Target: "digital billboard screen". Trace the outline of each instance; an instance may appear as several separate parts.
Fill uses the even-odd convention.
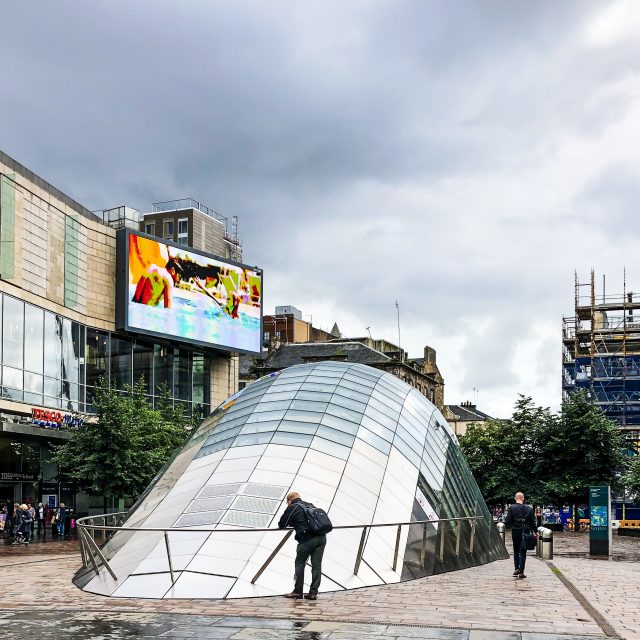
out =
[[[122,229],[118,234],[118,292],[117,317],[118,327],[127,331],[142,333],[239,352],[259,353],[261,348],[262,302],[262,273],[257,269],[200,252],[144,234]]]

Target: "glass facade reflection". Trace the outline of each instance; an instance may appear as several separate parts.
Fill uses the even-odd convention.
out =
[[[209,359],[202,353],[124,336],[91,328],[4,294],[0,294],[1,324],[2,328],[1,355],[2,368],[1,389],[3,398],[66,411],[94,412],[93,401],[95,385],[105,375],[116,388],[121,390],[144,376],[151,400],[156,397],[164,382],[175,401],[183,404],[188,415],[195,408],[204,415],[208,415],[210,382]]]
[[[509,557],[454,435],[439,410],[420,393],[391,374],[356,363],[324,362],[295,366],[263,378],[231,397],[205,419],[163,474],[158,477],[127,516],[125,526],[182,529],[205,526],[209,531],[171,533],[171,548],[178,547],[172,567],[181,573],[172,585],[162,532],[117,533],[103,549],[119,579],[115,583],[103,570],[97,578],[89,569],[77,584],[88,590],[119,597],[175,598],[181,597],[210,598],[243,597],[281,594],[291,589],[289,574],[295,557],[295,542],[290,538],[265,571],[256,578],[256,571],[282,538],[282,534],[266,532],[241,533],[216,530],[276,528],[288,491],[298,491],[302,498],[326,509],[335,526],[407,522],[399,534],[397,525],[369,530],[358,572],[353,572],[363,529],[334,529],[329,538],[323,562],[322,590],[329,591],[398,582]],[[399,557],[395,567],[392,560],[396,548]],[[451,521],[474,516],[479,520]]]

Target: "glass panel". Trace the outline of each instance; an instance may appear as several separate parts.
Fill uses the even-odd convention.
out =
[[[62,325],[62,318],[49,312],[45,312],[44,339],[44,375],[54,378],[60,378],[62,374],[62,336],[63,332]]]
[[[278,431],[274,436],[271,443],[279,444],[308,447],[313,439],[313,435],[308,435]]]
[[[346,446],[352,446],[355,439],[355,437],[347,434],[343,432],[321,425],[318,429],[317,434],[318,436]]]
[[[63,393],[65,397],[71,397],[72,393],[69,390],[69,385],[77,385],[80,377],[80,326],[75,322],[65,319],[63,320],[62,363]]]
[[[4,366],[3,369],[3,376],[2,380],[3,388],[3,397],[5,397],[5,388],[10,388],[16,390],[23,390],[23,370]],[[12,399],[15,396],[11,395]]]
[[[43,357],[44,349],[43,345],[44,319],[44,314],[43,310],[25,303],[25,369],[37,373],[43,373]]]
[[[154,375],[155,393],[158,394],[163,383],[167,385],[172,397],[174,392],[173,376],[174,356],[174,349],[171,347],[156,345],[154,347]]]
[[[358,432],[358,437],[374,447],[383,453],[388,455],[390,451],[391,444],[363,427],[362,426]]]
[[[193,353],[193,386],[192,399],[195,405],[202,405],[209,402],[209,361],[203,354],[197,353]]]
[[[176,378],[175,379],[176,397],[185,400],[191,400],[191,352],[184,349],[179,349],[177,359],[175,363],[177,365],[174,369]]]
[[[234,446],[245,446],[249,445],[262,444],[270,442],[273,436],[274,432],[272,430],[271,432],[242,435],[239,435],[234,442]]]
[[[3,347],[2,352],[4,364],[15,368],[22,369],[24,360],[23,344],[24,338],[24,303],[9,296],[4,296],[3,331]]]
[[[120,390],[124,389],[124,385],[132,385],[132,345],[130,340],[122,338],[118,338],[111,335],[110,346],[111,385]]]
[[[43,392],[43,376],[27,372],[25,372],[24,377],[24,387],[25,391],[42,394]]]
[[[94,387],[102,376],[108,376],[108,335],[107,333],[87,328],[86,333],[86,384]]]
[[[153,389],[153,353],[154,345],[151,343],[147,343],[140,341],[136,341],[133,347],[133,379],[135,384],[143,377],[147,390]]]
[[[312,423],[306,423],[287,420],[280,421],[277,431],[282,431],[296,433],[311,434],[315,434],[315,433],[319,425]]]

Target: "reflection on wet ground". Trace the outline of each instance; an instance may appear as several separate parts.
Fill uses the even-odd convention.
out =
[[[178,615],[147,613],[89,612],[69,614],[46,611],[35,612],[25,615],[25,611],[5,611],[0,614],[0,636],[19,640],[37,638],[62,638],[72,640],[118,640],[126,638],[199,638],[210,640],[372,640],[380,639],[391,640],[485,640],[490,637],[494,640],[595,640],[597,636],[571,636],[550,634],[489,631],[421,627],[397,625],[340,623],[231,616]]]

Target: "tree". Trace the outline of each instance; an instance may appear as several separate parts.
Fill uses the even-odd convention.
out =
[[[73,430],[73,438],[56,448],[53,459],[59,465],[60,475],[75,481],[79,487],[93,494],[104,496],[104,507],[106,512],[108,498],[129,497],[136,498],[155,476],[174,450],[184,442],[187,434],[182,413],[163,412],[152,408],[147,398],[145,381],[141,378],[133,387],[126,386],[123,393],[109,387],[107,379],[101,379],[96,387],[94,403],[98,419],[85,421],[83,425]]]
[[[460,440],[461,446],[488,505],[503,504],[511,500],[516,491],[523,491],[531,502],[542,504],[562,504],[569,502],[575,506],[587,499],[589,485],[614,484],[617,471],[622,463],[622,439],[618,429],[585,392],[575,392],[564,402],[560,416],[554,415],[549,409],[536,406],[530,397],[518,396],[512,417],[507,420],[490,420],[485,425],[472,425]]]
[[[588,489],[590,485],[615,484],[616,473],[623,463],[623,440],[618,428],[613,422],[606,417],[598,405],[591,399],[586,391],[580,390],[570,394],[563,404],[560,419],[555,428],[546,430],[542,435],[539,453],[535,468],[536,473],[544,484],[546,501],[557,504],[566,501],[574,506],[574,517],[577,525],[577,505],[588,500]]]
[[[640,502],[640,458],[636,458],[631,461],[628,464],[625,475],[623,477],[622,482],[625,488],[626,494],[635,502]]]
[[[483,424],[470,425],[465,435],[460,438],[460,444],[482,493],[489,505],[503,504],[511,500],[517,491],[526,491],[527,497],[539,502],[544,491],[534,470],[542,433],[556,424],[557,418],[547,409],[536,406],[531,397],[519,395],[511,419],[505,420],[490,420]]]

